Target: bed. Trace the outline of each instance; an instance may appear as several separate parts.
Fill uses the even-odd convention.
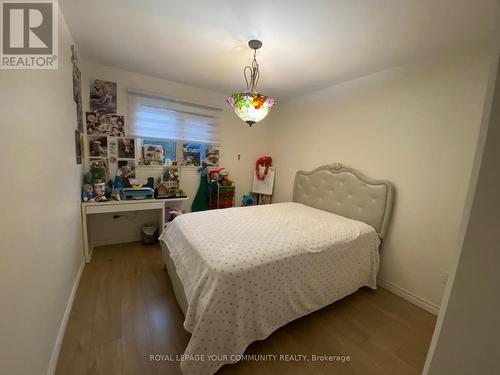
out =
[[[369,179],[354,169],[337,163],[317,168],[310,172],[298,171],[295,177],[292,202],[191,213],[177,217],[160,236],[163,257],[179,304],[185,316],[184,328],[192,334],[181,363],[183,374],[214,374],[223,364],[237,362],[251,342],[264,339],[281,326],[330,304],[365,286],[376,289],[376,277],[379,265],[379,246],[387,233],[393,201],[393,187],[389,181]]]

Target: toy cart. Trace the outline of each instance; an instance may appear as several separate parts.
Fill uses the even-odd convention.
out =
[[[229,208],[234,206],[235,192],[235,186],[223,186],[218,182],[214,181],[210,184],[209,199],[209,209]]]

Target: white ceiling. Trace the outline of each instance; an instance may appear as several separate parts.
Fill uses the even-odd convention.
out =
[[[260,92],[279,97],[292,95],[301,91],[322,87],[425,57],[438,51],[492,39],[498,14],[497,0],[326,0],[290,1],[256,0],[247,1],[227,0],[59,0],[61,8],[82,56],[96,62],[136,72],[229,93],[243,89],[245,85],[242,73],[243,66],[251,61],[251,52],[246,45],[248,39],[259,38],[264,44],[258,55],[261,71]]]

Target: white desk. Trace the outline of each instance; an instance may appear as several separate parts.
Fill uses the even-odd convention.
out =
[[[94,246],[91,234],[88,228],[88,215],[97,214],[119,212],[151,210],[160,210],[160,232],[166,227],[165,218],[165,205],[175,202],[180,202],[189,199],[186,197],[184,198],[156,199],[132,200],[113,201],[101,202],[82,202],[81,206],[82,220],[83,241],[85,258],[86,262],[90,263]]]

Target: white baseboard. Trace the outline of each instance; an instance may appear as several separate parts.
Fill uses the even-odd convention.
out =
[[[52,375],[55,373],[60,352],[62,343],[65,333],[71,311],[84,267],[85,265],[85,261],[83,258],[79,268],[72,288],[62,320],[59,329],[54,348],[53,349],[47,373],[47,375]]]
[[[436,316],[439,314],[439,307],[432,303],[416,295],[411,292],[397,286],[389,282],[378,279],[377,284],[381,287],[391,292],[425,310]]]

